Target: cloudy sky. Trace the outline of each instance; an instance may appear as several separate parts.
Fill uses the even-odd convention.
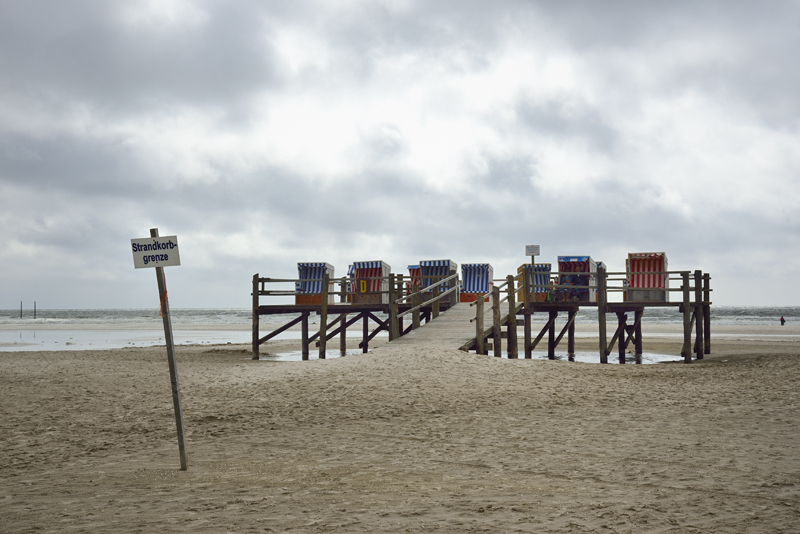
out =
[[[795,305],[800,303],[800,31],[800,2],[467,1],[66,1],[4,0],[0,4],[0,308],[59,308],[158,307],[154,271],[134,269],[129,239],[148,236],[150,227],[179,237],[182,265],[166,269],[172,307],[249,307],[251,276],[296,277],[298,261],[327,261],[342,276],[352,261],[382,259],[398,273],[422,259],[492,263],[496,277],[516,272],[528,244],[540,244],[542,261],[555,262],[558,255],[589,255],[619,272],[628,252],[665,251],[672,269],[711,272],[715,305]]]

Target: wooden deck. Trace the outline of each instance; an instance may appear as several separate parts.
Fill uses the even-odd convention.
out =
[[[443,348],[458,349],[476,337],[476,330],[475,323],[470,321],[476,314],[476,307],[471,307],[469,303],[457,303],[426,324],[394,340],[389,342],[388,346],[410,346],[424,348]],[[486,314],[487,319],[491,314]]]

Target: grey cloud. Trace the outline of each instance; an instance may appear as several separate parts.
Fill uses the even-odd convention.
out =
[[[621,138],[619,132],[605,122],[597,110],[569,104],[566,102],[550,101],[540,104],[534,103],[526,99],[518,103],[516,107],[518,117],[527,128],[537,133],[549,136],[585,141],[593,149],[612,156],[617,149]]]
[[[250,93],[281,84],[272,48],[266,36],[270,20],[264,13],[248,4],[199,4],[210,11],[207,24],[165,30],[146,26],[134,28],[122,27],[115,12],[122,4],[87,2],[32,2],[7,3],[0,19],[0,64],[4,73],[3,91],[22,99],[31,94],[41,93],[83,104],[89,103],[101,113],[114,115],[126,110],[130,112],[151,112],[161,106],[218,104],[222,98],[231,102]]]

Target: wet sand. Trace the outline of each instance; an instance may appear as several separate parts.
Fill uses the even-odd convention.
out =
[[[0,530],[4,532],[469,532],[800,532],[800,343],[787,329],[785,338],[750,339],[735,332],[714,340],[713,353],[701,362],[634,366],[498,359],[451,350],[419,351],[383,346],[366,355],[305,362],[251,361],[248,345],[178,346],[177,353],[187,435],[189,471],[181,472],[164,347],[82,351],[0,352]],[[645,335],[645,351],[676,353],[681,339]],[[267,352],[299,351],[296,341],[267,344]],[[594,350],[596,339],[578,338],[578,349]]]

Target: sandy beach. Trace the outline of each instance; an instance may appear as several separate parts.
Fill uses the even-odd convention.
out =
[[[795,330],[741,332],[733,327],[716,331],[712,356],[693,364],[617,365],[502,359],[448,350],[418,351],[382,346],[365,355],[304,362],[252,361],[248,345],[182,346],[176,349],[187,432],[189,470],[180,470],[165,348],[0,353],[2,408],[0,440],[0,531],[6,532],[524,532],[799,532],[800,528],[800,340]],[[666,335],[645,337],[645,351],[676,353],[682,341]],[[295,341],[266,344],[265,352],[299,350]],[[578,339],[578,349],[594,350],[598,342],[589,336]]]

